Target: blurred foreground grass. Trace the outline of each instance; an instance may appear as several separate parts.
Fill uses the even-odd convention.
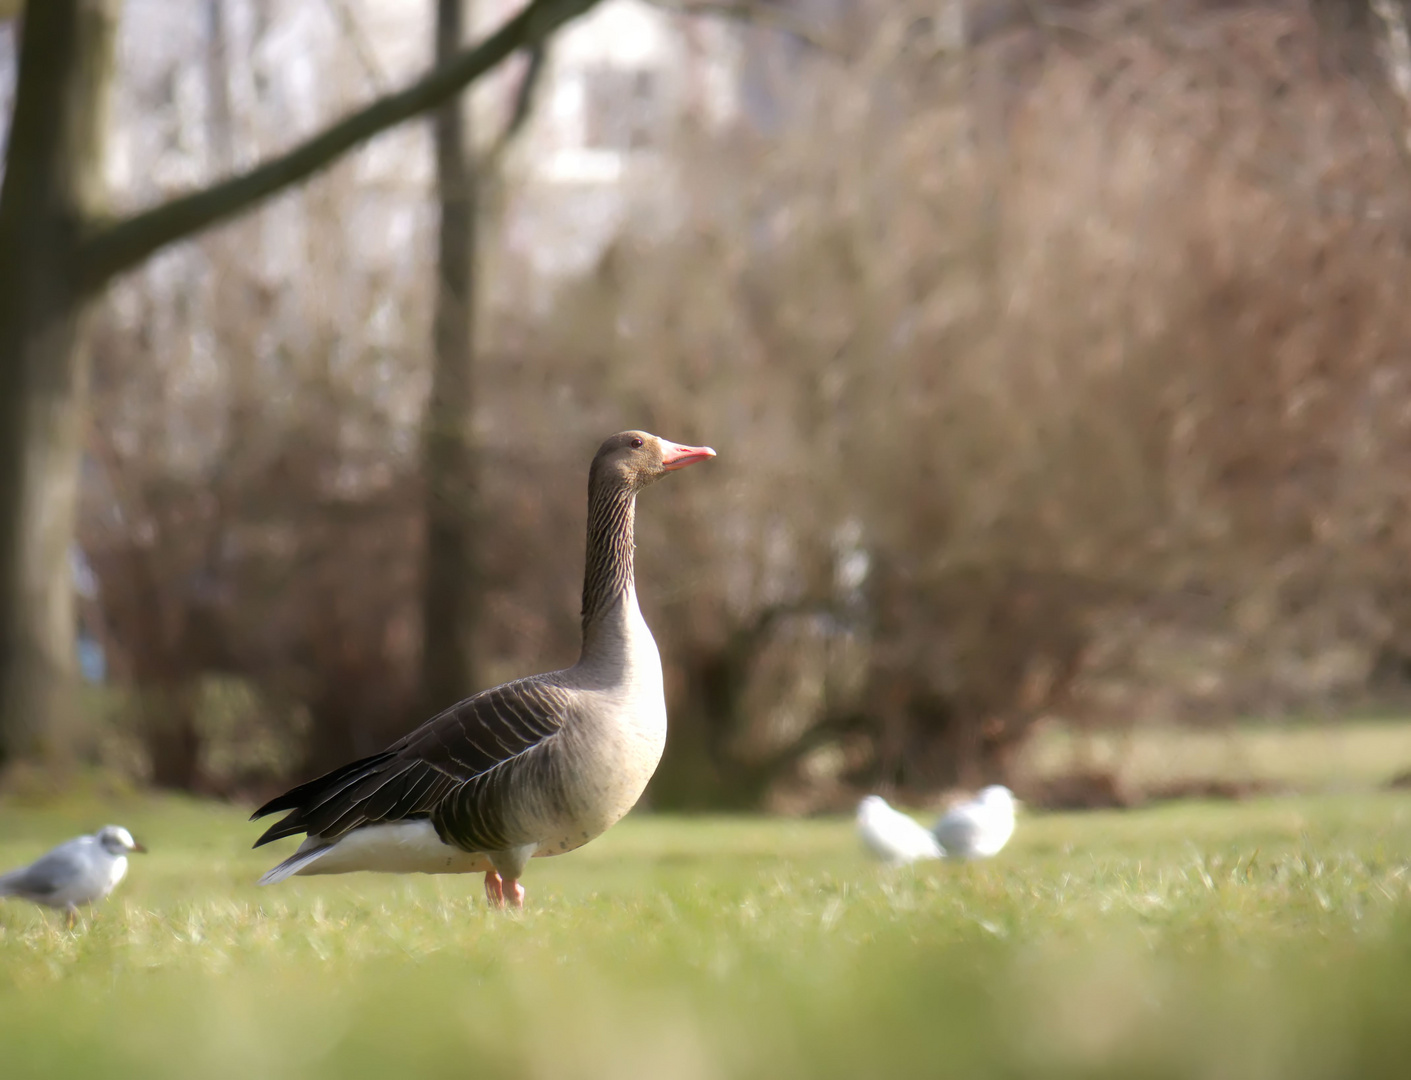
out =
[[[872,1077],[1405,1077],[1411,1069],[1411,795],[1387,793],[1023,818],[1014,844],[995,863],[886,873],[861,858],[848,822],[634,817],[579,853],[531,865],[528,910],[518,918],[485,911],[478,878],[328,877],[257,890],[253,880],[284,851],[248,850],[258,830],[230,807],[176,800],[0,808],[0,867],[30,859],[52,843],[110,820],[127,825],[152,848],[111,900],[73,931],[21,902],[0,902],[0,1069],[4,1077]]]

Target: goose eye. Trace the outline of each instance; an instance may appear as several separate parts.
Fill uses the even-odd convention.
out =
[[[638,437],[634,437],[629,444],[631,448],[636,449],[641,448],[644,444],[643,440]]]

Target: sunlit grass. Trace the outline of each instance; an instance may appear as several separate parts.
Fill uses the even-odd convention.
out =
[[[127,825],[153,848],[111,900],[69,933],[58,917],[12,901],[0,906],[0,1074],[8,1076],[160,1077],[430,1076],[637,1077],[926,1076],[1297,1077],[1404,1076],[1411,1051],[1404,993],[1411,977],[1411,797],[1388,795],[1187,805],[1131,813],[1027,817],[999,861],[886,873],[860,856],[847,821],[633,818],[579,853],[530,866],[530,909],[515,918],[485,911],[477,878],[329,877],[258,890],[253,880],[283,853],[247,850],[258,830],[230,808],[175,800],[0,810],[0,866],[21,862],[66,836],[111,820]]]

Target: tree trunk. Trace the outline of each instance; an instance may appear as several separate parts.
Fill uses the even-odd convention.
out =
[[[69,562],[85,423],[87,356],[81,342],[85,305],[76,280],[74,254],[80,225],[103,208],[103,146],[118,0],[49,0],[28,6],[22,42],[14,119],[0,204],[0,524],[0,703],[0,765],[22,757],[56,757],[61,733],[54,725],[66,714],[74,652],[74,613]]]
[[[436,299],[432,387],[423,420],[423,459],[425,499],[422,695],[429,712],[448,706],[475,690],[474,635],[480,597],[477,546],[478,494],[475,471],[473,378],[477,193],[467,94],[450,99],[434,116],[440,220],[438,285]],[[438,65],[456,53],[463,37],[469,0],[437,0],[436,53]]]

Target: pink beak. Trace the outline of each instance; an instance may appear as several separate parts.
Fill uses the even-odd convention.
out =
[[[670,472],[716,456],[716,452],[711,447],[696,447],[677,444],[661,439],[664,468]]]

